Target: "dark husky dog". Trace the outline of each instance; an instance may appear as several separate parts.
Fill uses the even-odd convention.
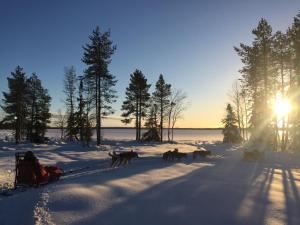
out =
[[[206,156],[211,155],[211,151],[207,150],[197,150],[193,152],[193,159],[196,159],[198,155],[199,156],[206,157]]]
[[[164,153],[163,154],[163,160],[167,160],[165,161],[169,160],[169,159],[171,155],[172,151],[168,150],[170,151],[168,151]]]
[[[170,150],[164,153],[163,154],[163,159],[167,161],[167,160],[171,161],[171,160],[173,161],[175,159],[187,158],[187,154],[185,153],[178,152],[178,149],[176,148],[172,151],[170,151]]]
[[[174,160],[174,153],[178,152],[178,149],[176,148],[172,151],[170,150],[164,153],[163,154],[163,159],[167,161],[170,160]]]
[[[107,153],[110,154],[108,155],[112,157],[111,166],[110,164],[111,167],[115,166],[117,162],[119,159],[119,154],[117,154],[114,150],[113,153],[109,153],[111,152]]]
[[[130,162],[132,158],[138,158],[138,154],[135,152],[132,151],[122,152],[118,154],[114,151],[113,150],[113,154],[109,153],[109,157],[110,155],[112,158],[111,167],[118,166],[120,166],[122,164],[124,165]]]
[[[183,158],[187,159],[187,153],[177,152],[173,152],[172,156],[174,160],[175,158],[179,160],[179,159]]]

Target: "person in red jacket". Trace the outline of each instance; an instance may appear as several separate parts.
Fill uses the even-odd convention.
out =
[[[39,163],[39,161],[32,151],[27,151],[25,154],[24,159],[19,161],[17,179],[19,184],[26,185],[37,185],[46,184],[49,182],[54,181],[59,179],[59,178],[62,174],[62,172],[60,168],[56,166],[44,166]]]

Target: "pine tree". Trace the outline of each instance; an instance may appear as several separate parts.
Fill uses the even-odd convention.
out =
[[[77,79],[75,69],[72,65],[71,67],[67,68],[65,68],[64,89],[64,93],[66,94],[65,104],[66,104],[68,116],[67,121],[66,135],[67,135],[69,141],[74,141],[72,140],[77,139],[77,131],[76,126],[75,115],[76,91],[76,87]]]
[[[242,136],[241,138],[238,128],[239,127],[235,124],[237,123],[237,119],[232,107],[229,103],[226,108],[227,113],[226,117],[222,120],[223,125],[224,123],[223,136],[224,134],[223,142],[226,143],[240,143],[242,140]]]
[[[265,19],[261,19],[257,27],[252,32],[255,36],[251,47],[242,43],[239,48],[235,48],[244,65],[243,69],[240,71],[243,77],[241,79],[244,91],[250,96],[251,113],[250,117],[251,133],[251,140],[263,141],[266,146],[270,146],[273,142],[274,138],[276,135],[276,128],[273,117],[271,116],[272,110],[271,99],[273,99],[276,94],[272,49],[271,50],[272,42],[272,29]],[[265,135],[262,138],[262,133]]]
[[[137,141],[141,139],[141,123],[142,119],[146,116],[146,111],[149,106],[148,102],[150,98],[149,89],[151,85],[147,84],[147,80],[141,71],[137,70],[136,69],[134,73],[130,75],[130,82],[129,87],[126,88],[126,99],[123,103],[122,108],[123,112],[122,116],[125,119],[121,121],[126,124],[130,123],[133,119],[132,114],[135,118],[136,136]]]
[[[275,92],[275,100],[279,95],[282,99],[286,99],[288,94],[287,91],[290,88],[287,81],[288,79],[289,68],[290,52],[290,47],[288,35],[279,31],[273,36],[272,47],[272,51],[274,63],[274,67],[275,71],[274,73],[276,82],[276,89],[278,89],[278,92]],[[277,118],[277,114],[275,117],[276,135],[279,139],[280,146],[281,150],[285,151],[287,146],[287,139],[286,139],[289,135],[288,119],[289,115],[284,115],[280,118]],[[281,133],[277,125],[280,120],[282,125],[281,128]],[[277,145],[277,140],[276,143]]]
[[[157,130],[158,126],[158,109],[157,105],[152,103],[150,103],[150,110],[149,108],[147,115],[146,113],[146,118],[145,127],[150,129],[152,128],[156,128]]]
[[[161,142],[163,139],[163,125],[164,121],[167,117],[167,113],[166,112],[170,102],[171,89],[171,85],[170,84],[166,84],[162,74],[161,74],[156,84],[156,88],[154,94],[153,92],[153,97],[154,103],[158,106],[159,110],[160,122],[160,134]]]
[[[26,79],[25,74],[20,66],[17,66],[14,72],[11,73],[11,77],[7,77],[9,92],[3,92],[4,100],[3,98],[4,105],[2,108],[6,114],[4,121],[10,124],[14,127],[15,131],[15,139],[16,143],[19,143],[22,137],[26,132],[26,118],[28,114],[27,107],[28,103],[28,89],[26,83]]]
[[[115,76],[109,73],[108,66],[111,62],[111,58],[117,47],[113,45],[110,39],[110,31],[101,33],[99,27],[97,26],[90,36],[90,43],[85,45],[84,50],[84,55],[82,60],[88,67],[85,72],[86,78],[92,80],[94,84],[95,89],[95,93],[94,102],[96,110],[96,123],[97,141],[97,145],[101,145],[101,116],[105,116],[113,113],[111,105],[115,100],[116,96],[113,88],[116,84]]]
[[[273,147],[274,150],[286,150],[290,143],[290,147],[295,150],[300,149],[300,106],[299,102],[300,84],[300,13],[294,19],[292,26],[284,33],[279,31],[272,35],[272,28],[263,18],[252,32],[255,36],[251,46],[241,44],[239,48],[235,48],[237,52],[241,57],[244,67],[240,72],[242,72],[243,98],[248,100],[251,111],[250,119],[251,129],[250,141],[258,142],[268,148]],[[279,116],[279,113],[274,111],[274,105],[280,103],[280,99],[286,100],[287,98],[292,104],[292,111]],[[278,124],[281,124],[279,128]]]
[[[92,125],[93,113],[92,115],[93,103],[92,105],[94,95],[93,94],[94,87],[93,84],[90,79],[84,79],[84,84],[83,88],[84,92],[84,109],[85,109],[83,121],[83,128],[84,126],[83,133],[83,138],[84,142],[88,147],[89,145],[90,140],[91,141],[93,133],[92,129]]]
[[[85,145],[89,146],[89,142],[91,141],[92,133],[91,121],[90,117],[91,111],[91,104],[92,100],[91,85],[90,80],[83,78],[85,77],[80,77],[80,79],[78,91],[78,99],[77,97],[78,105],[77,110],[75,114],[76,126],[77,130],[79,131],[80,139],[80,140],[84,146]]]
[[[293,123],[291,135],[292,141],[292,148],[299,151],[300,147],[300,93],[300,40],[300,12],[294,19],[294,21],[291,30],[291,38],[294,55],[293,60],[293,65],[295,73],[295,75],[293,79],[292,94],[293,97],[292,100],[294,104],[295,108],[293,118]]]
[[[145,126],[148,130],[144,133],[143,132],[142,139],[144,141],[161,141],[161,139],[158,128],[158,120],[159,116],[158,107],[153,101],[153,98],[151,98],[149,104],[150,106],[147,113],[146,112],[146,117]]]
[[[44,142],[44,138],[47,125],[50,121],[51,114],[50,113],[50,106],[51,98],[48,93],[47,89],[43,88],[42,83],[34,72],[31,77],[27,81],[27,86],[29,95],[28,95],[30,103],[27,106],[28,112],[28,132],[27,134],[28,138],[31,142],[35,142],[40,143]]]
[[[271,45],[272,47],[272,28],[265,19],[261,19],[258,24],[257,28],[252,31],[255,36],[253,44],[257,46],[258,50],[257,60],[259,61],[259,73],[258,73],[262,80],[262,88],[261,92],[259,105],[259,109],[261,116],[259,123],[259,128],[258,135],[264,134],[264,139],[260,138],[258,139],[264,142],[265,146],[277,146],[277,132],[278,134],[277,122],[274,122],[274,118],[271,117],[272,111],[272,107],[270,99],[275,97],[277,92],[274,81],[274,69]]]

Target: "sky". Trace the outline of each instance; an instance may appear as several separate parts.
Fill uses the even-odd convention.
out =
[[[152,92],[160,73],[164,75],[166,82],[171,84],[174,89],[179,89],[186,92],[188,105],[183,117],[176,126],[197,128],[212,127],[220,127],[222,118],[225,114],[225,108],[229,100],[228,94],[234,81],[239,78],[239,69],[243,66],[233,48],[241,43],[251,43],[253,37],[251,32],[257,25],[261,18],[267,19],[275,31],[280,30],[285,31],[292,23],[293,17],[297,15],[300,9],[300,0],[294,0],[187,0],[110,0],[105,1],[97,0],[48,0],[0,0],[0,98],[3,99],[2,92],[7,90],[7,78],[17,65],[23,67],[27,75],[36,72],[52,97],[51,112],[56,113],[58,109],[64,110],[64,97],[63,88],[64,68],[73,65],[80,76],[86,67],[81,61],[83,54],[83,46],[88,42],[88,38],[92,31],[98,25],[103,32],[110,29],[112,42],[117,45],[117,51],[112,57],[112,62],[109,67],[110,72],[116,76],[118,82],[115,88],[118,94],[118,101],[112,106],[115,110],[114,118],[119,118],[121,113],[121,105],[125,98],[125,90],[129,82],[130,75],[136,69],[142,70],[152,87]],[[119,119],[104,121],[104,126],[123,126]]]

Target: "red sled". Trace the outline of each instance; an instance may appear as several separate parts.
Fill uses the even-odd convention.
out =
[[[49,183],[49,182],[58,180],[59,178],[62,174],[62,172],[60,168],[56,166],[44,166],[40,164],[38,160],[33,154],[31,151],[27,151],[29,152],[24,152],[16,153],[15,156],[15,182],[14,184],[15,188],[19,186],[37,186]]]

